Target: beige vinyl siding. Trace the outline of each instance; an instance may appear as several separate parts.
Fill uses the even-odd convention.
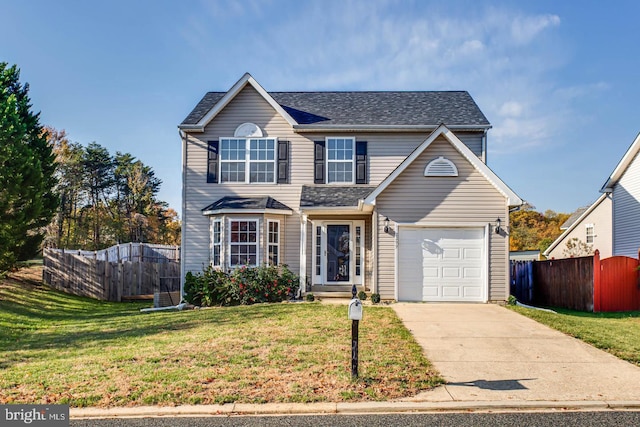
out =
[[[633,159],[622,176],[613,188],[613,251],[614,255],[622,255],[637,258],[640,247],[640,228],[638,220],[640,217],[640,152]]]
[[[183,220],[185,227],[185,244],[183,249],[183,258],[185,262],[185,271],[200,271],[203,265],[208,265],[210,260],[209,240],[209,218],[202,215],[202,209],[213,202],[225,196],[256,197],[270,195],[295,211],[282,222],[281,236],[283,243],[281,250],[281,260],[295,272],[299,271],[299,259],[300,219],[297,213],[300,197],[301,183],[312,182],[313,146],[312,142],[294,133],[290,125],[251,87],[247,86],[212,120],[203,133],[189,133],[186,150],[186,166],[185,186],[186,209]],[[297,159],[290,162],[290,170],[291,184],[242,184],[230,183],[218,184],[206,182],[207,164],[207,141],[228,137],[232,137],[236,128],[244,122],[253,122],[261,128],[265,136],[289,141],[290,159]]]
[[[390,218],[390,226],[393,230],[395,223],[408,223],[439,227],[448,226],[475,226],[495,223],[496,218],[500,218],[504,227],[508,226],[508,209],[505,197],[450,144],[443,138],[438,138],[376,199],[376,208],[379,215],[379,231],[378,284],[382,298],[394,298],[395,276],[395,237],[393,232],[383,233],[384,217]],[[508,237],[504,234],[490,233],[489,250],[489,300],[505,300],[508,294]],[[459,177],[423,177],[424,169],[427,163],[439,156],[444,156],[455,164],[459,172]]]
[[[573,238],[577,238],[586,244],[586,224],[594,224],[594,243],[591,245],[594,250],[599,250],[601,258],[612,257],[612,205],[611,198],[607,196],[585,217],[568,233],[562,239],[547,256],[548,259],[554,258],[557,259],[566,258],[567,256],[564,252],[567,248],[566,243]]]
[[[357,141],[367,141],[367,167],[369,184],[376,185],[383,181],[394,169],[424,141],[429,137],[430,132],[424,133],[404,133],[392,134],[376,133],[350,134],[346,133],[322,134],[305,134],[310,141],[322,141],[328,136],[354,136]],[[300,168],[299,162],[309,162],[309,166],[313,164],[313,151],[305,153],[301,159],[295,157],[294,161],[298,167],[296,178],[300,179],[304,185],[313,183],[312,168]],[[482,144],[482,133],[466,132],[461,139],[473,152],[481,158]]]

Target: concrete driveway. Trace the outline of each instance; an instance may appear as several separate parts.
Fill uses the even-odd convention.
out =
[[[423,348],[426,355],[447,382],[445,386],[419,395],[410,400],[426,401],[640,401],[640,368],[502,307],[491,304],[439,304],[397,303],[392,306]]]

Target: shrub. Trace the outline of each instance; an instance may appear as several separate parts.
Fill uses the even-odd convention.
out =
[[[507,303],[509,305],[515,306],[517,304],[517,300],[515,296],[511,295],[509,295]]]
[[[232,305],[234,301],[229,279],[227,274],[208,265],[201,273],[193,274],[190,272],[185,276],[185,300],[191,304],[204,307],[218,305]]]
[[[371,301],[375,304],[379,303],[381,299],[380,294],[378,293],[372,293],[371,296]]]
[[[357,295],[358,299],[362,301],[365,301],[367,297],[366,293],[363,291],[359,291]]]
[[[291,272],[287,266],[273,266],[264,265],[257,267],[249,267],[243,266],[231,272],[230,279],[233,296],[238,303],[245,305],[264,302],[280,302],[286,300],[296,294],[299,284],[299,280],[298,276]]]
[[[270,266],[264,265],[257,267],[248,267],[244,266],[234,270],[229,274],[209,266],[203,269],[202,273],[193,274],[189,271],[185,278],[185,298],[189,303],[200,306],[251,304],[263,302],[279,302],[296,296],[299,285],[299,277],[289,270],[287,266]]]
[[[307,293],[305,297],[306,301],[311,302],[312,302],[316,299],[315,298],[313,293]]]

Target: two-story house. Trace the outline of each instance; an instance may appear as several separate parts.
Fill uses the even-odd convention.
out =
[[[523,201],[485,165],[489,122],[466,91],[372,92],[267,92],[247,73],[226,92],[208,92],[179,126],[183,147],[183,227],[182,258],[183,277],[187,271],[201,271],[206,264],[228,270],[241,265],[284,264],[301,275],[303,292],[348,292],[353,286],[380,294],[382,298],[406,301],[504,301],[509,293],[508,232],[509,208],[521,205]]]

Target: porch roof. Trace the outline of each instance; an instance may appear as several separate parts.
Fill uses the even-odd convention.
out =
[[[210,215],[224,213],[263,213],[272,212],[282,214],[290,214],[293,212],[291,208],[269,196],[257,197],[248,197],[226,196],[202,209],[204,215]]]
[[[300,203],[300,208],[304,210],[306,208],[331,208],[358,207],[360,201],[366,198],[376,187],[371,185],[350,185],[346,186],[324,185],[306,185],[302,187]]]

